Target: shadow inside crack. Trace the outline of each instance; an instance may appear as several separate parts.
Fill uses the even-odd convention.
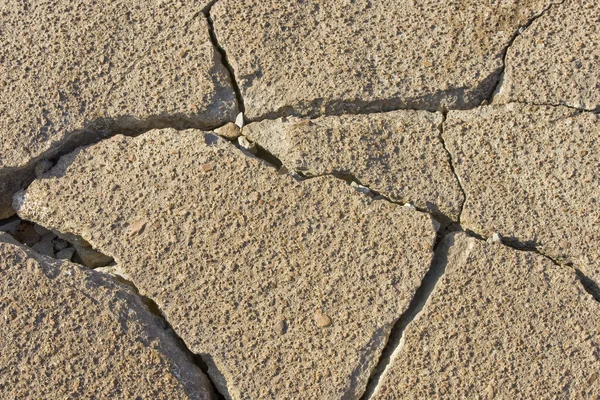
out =
[[[404,333],[409,324],[420,314],[435,288],[438,282],[445,272],[448,261],[448,254],[450,249],[454,244],[454,234],[448,234],[442,238],[437,246],[431,263],[431,267],[422,280],[421,285],[416,291],[414,296],[405,312],[401,316],[394,324],[392,328],[386,345],[381,354],[379,361],[370,378],[361,400],[369,400],[377,391],[380,383],[398,351],[401,349]]]

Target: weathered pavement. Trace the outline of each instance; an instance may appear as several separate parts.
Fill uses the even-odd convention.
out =
[[[4,95],[0,103],[0,337],[0,398],[112,397],[229,399],[600,398],[600,251],[600,186],[600,46],[598,1],[413,2],[312,0],[308,1],[122,2],[63,1],[29,4],[11,0],[0,7],[0,84]]]

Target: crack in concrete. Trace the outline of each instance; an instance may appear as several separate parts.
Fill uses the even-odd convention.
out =
[[[441,247],[444,239],[451,233],[457,231],[464,231],[468,236],[485,241],[489,239],[469,229],[464,229],[460,224],[460,213],[458,220],[454,220],[444,214],[434,212],[413,206],[417,212],[426,213],[443,226],[438,232],[434,248],[434,256],[431,267],[423,279],[407,309],[393,325],[386,345],[370,378],[362,399],[366,400],[370,398],[376,393],[380,381],[402,345],[402,337],[406,328],[420,313],[434,290],[437,283],[445,271],[448,249]],[[501,244],[519,251],[526,251],[533,252],[548,259],[556,266],[567,266],[574,269],[583,288],[600,303],[600,288],[597,283],[593,281],[571,265],[562,263],[539,251],[534,244],[520,242],[515,239],[503,239]],[[170,326],[156,303],[147,297],[141,295],[133,283],[117,275],[118,279],[132,287],[136,294],[140,296],[151,312],[161,318],[166,326],[178,340],[181,344],[185,353],[189,355],[200,368],[206,372],[211,361],[202,356],[194,354],[188,349],[183,341]],[[349,183],[355,182],[369,190],[372,194],[374,200],[383,200],[397,205],[404,206],[402,202],[391,199],[361,184],[359,180],[351,174],[344,172],[334,172],[326,174],[313,176],[305,176],[298,174],[297,178],[301,181],[325,175],[331,176]],[[262,147],[258,146],[259,151],[255,154],[251,154],[234,141],[235,146],[247,156],[258,158],[280,171],[283,165],[281,161]],[[443,125],[448,111],[444,111],[442,121],[439,127],[440,133],[439,138],[448,156],[451,168],[466,199],[466,194],[455,171],[451,155],[447,148],[443,139]],[[90,141],[89,145],[98,143],[115,135],[114,133]],[[127,136],[138,136],[154,128],[131,133]],[[71,151],[66,151],[62,154],[56,154],[57,159],[67,154]],[[216,393],[216,387],[212,381]],[[227,397],[218,397],[222,399]]]
[[[204,9],[203,13],[207,20],[209,28],[209,36],[214,48],[220,55],[222,64],[228,72],[230,81],[235,94],[239,112],[244,113],[245,111],[245,106],[242,94],[235,76],[235,71],[233,67],[230,63],[225,49],[219,44],[214,27],[214,22],[211,16],[211,12],[212,8],[216,2],[215,0]]]
[[[447,147],[445,141],[443,137],[444,131],[444,125],[446,121],[448,112],[447,110],[442,112],[442,120],[438,127],[439,134],[438,139],[441,143],[443,148],[447,155],[448,162],[451,170],[454,176],[458,186],[463,194],[463,201],[460,208],[457,219],[456,223],[460,224],[461,218],[464,208],[464,206],[467,201],[467,193],[464,188],[461,181],[459,176],[455,168],[453,159],[452,154]]]
[[[531,18],[528,22],[516,30],[505,49],[502,55],[502,65],[496,84],[487,99],[487,104],[492,104],[495,97],[500,91],[504,81],[504,77],[507,65],[507,57],[509,49],[511,48],[517,38],[538,19],[545,15],[553,6],[563,4],[565,0],[559,1],[561,2],[552,3],[549,5],[539,13]]]
[[[449,233],[446,233],[439,236],[430,268],[422,280],[421,285],[416,291],[408,307],[398,320],[395,321],[392,328],[386,344],[380,356],[379,360],[370,377],[365,391],[360,400],[369,400],[378,392],[380,384],[387,373],[394,360],[402,348],[403,344],[404,333],[409,324],[419,316],[428,300],[431,296],[436,286],[440,279],[444,274],[447,265],[449,249],[452,247],[452,243],[446,243],[444,240]]]

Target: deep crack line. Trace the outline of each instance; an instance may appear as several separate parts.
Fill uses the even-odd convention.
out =
[[[403,345],[404,334],[409,324],[419,316],[428,300],[431,296],[438,282],[445,272],[448,261],[448,254],[450,249],[454,243],[454,237],[451,233],[442,238],[435,250],[430,269],[426,274],[422,280],[421,286],[417,289],[407,309],[394,324],[390,333],[387,343],[382,352],[377,365],[373,371],[361,400],[368,400],[377,394],[380,385],[396,357],[402,349]]]
[[[222,64],[228,72],[232,87],[234,91],[239,110],[241,113],[245,113],[245,106],[243,97],[240,88],[236,79],[234,69],[230,63],[225,49],[219,44],[216,34],[213,20],[211,16],[211,10],[216,1],[213,1],[203,12],[203,13],[207,20],[209,27],[209,36],[214,48],[220,55]]]

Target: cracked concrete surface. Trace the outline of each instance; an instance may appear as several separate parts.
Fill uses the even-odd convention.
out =
[[[489,238],[495,231],[507,240],[512,240],[538,250],[554,259],[573,264],[596,282],[600,281],[600,253],[596,244],[600,241],[600,212],[597,205],[600,200],[600,115],[577,111],[564,107],[536,106],[511,104],[504,106],[490,106],[468,111],[450,111],[444,126],[444,137],[455,164],[455,168],[467,196],[460,222],[464,227]]]
[[[289,169],[311,175],[321,175],[331,173],[351,174],[364,185],[394,200],[413,205],[456,220],[464,200],[456,179],[452,172],[442,144],[438,139],[442,117],[441,113],[432,113],[424,111],[397,111],[381,114],[334,116],[310,120],[295,118],[262,121],[245,126],[242,134],[274,155]]]
[[[0,82],[4,95],[0,100],[0,317],[0,398],[80,397],[262,399],[275,398],[356,399],[447,398],[598,398],[600,283],[598,188],[599,83],[598,1],[564,0],[415,2],[365,1],[209,1],[95,2],[90,0],[38,2],[10,1],[0,6]]]
[[[578,285],[574,271],[563,268],[532,252],[522,252],[494,243],[486,243],[461,233],[447,236],[442,246],[449,247],[445,272],[422,312],[407,329],[399,349],[373,399],[428,398],[462,399],[529,398],[544,399],[567,398],[598,398],[600,394],[600,381],[597,376],[600,366],[600,328],[597,323],[600,310],[596,301]]]
[[[184,354],[173,339],[133,293],[107,276],[68,262],[56,260],[40,255],[20,244],[6,234],[0,232],[0,311],[1,315],[0,334],[0,391],[2,398],[132,398],[213,399],[212,390],[206,377]]]
[[[502,70],[504,50],[518,30],[554,2],[549,0],[505,1],[438,1],[400,2],[388,0],[373,1],[274,1],[254,0],[250,1],[220,0],[211,9],[217,39],[227,53],[245,102],[247,116],[252,120],[290,115],[307,116],[349,112],[382,111],[401,108],[413,108],[433,110],[474,107],[489,97]]]
[[[206,3],[167,1],[113,1],[100,4],[86,0],[37,2],[30,4],[15,0],[9,0],[0,7],[0,46],[4,50],[0,67],[0,85],[3,94],[0,103],[0,129],[3,133],[0,143],[0,219],[9,216],[12,194],[32,179],[35,162],[42,158],[51,158],[61,151],[74,149],[79,144],[116,131],[139,132],[153,127],[172,126],[211,128],[234,118],[237,113],[236,99],[227,73],[210,39],[208,25],[201,12]]]
[[[600,7],[597,1],[575,0],[556,5],[550,8],[544,17],[537,20],[515,41],[508,51],[505,77],[502,87],[495,101],[502,102],[511,102],[516,101],[533,104],[544,104],[563,105],[591,111],[595,110],[600,111],[600,50],[598,46],[600,39]]]
[[[118,136],[62,158],[56,166],[19,196],[18,214],[52,229],[76,233],[114,259],[140,292],[156,301],[170,323],[194,353],[201,354],[209,365],[209,373],[220,391],[233,399],[318,397],[333,398],[356,398],[361,394],[383,347],[392,324],[405,310],[430,265],[437,223],[424,213],[366,196],[335,177],[322,177],[300,182],[288,175],[280,175],[261,160],[250,157],[217,136],[196,131],[155,130],[135,138]]]

